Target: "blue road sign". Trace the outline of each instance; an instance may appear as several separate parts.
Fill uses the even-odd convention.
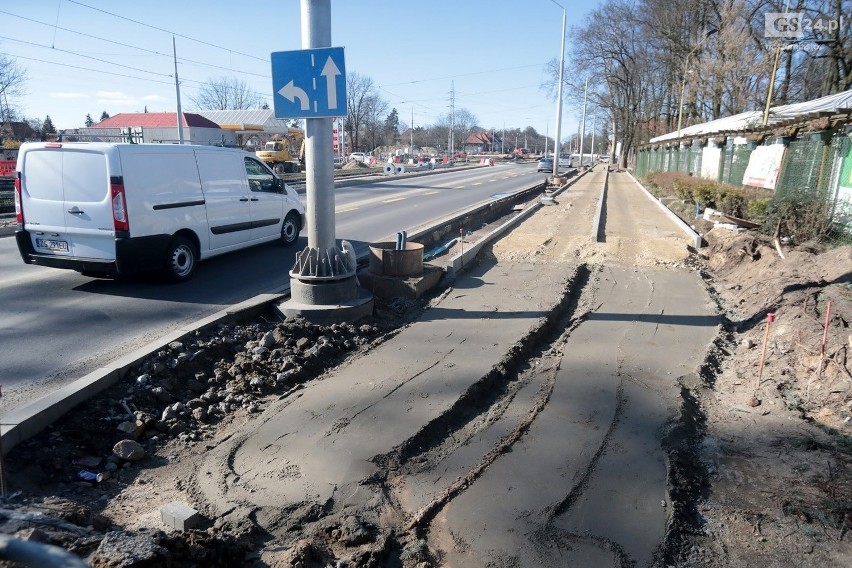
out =
[[[274,111],[275,118],[313,118],[346,116],[347,111],[344,48],[339,47],[277,52],[271,53]]]

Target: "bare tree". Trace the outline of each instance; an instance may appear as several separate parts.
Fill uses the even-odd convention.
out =
[[[375,92],[364,98],[363,105],[364,111],[362,125],[364,138],[369,141],[368,146],[370,150],[374,149],[382,144],[384,137],[385,122],[388,112],[388,103]]]
[[[188,97],[199,110],[243,110],[260,108],[265,102],[262,96],[248,87],[246,83],[235,78],[221,77],[209,80],[200,87],[197,95]]]
[[[478,120],[475,115],[466,109],[461,108],[455,111],[453,123],[455,142],[462,150],[468,137],[478,125]]]
[[[362,150],[361,143],[361,136],[367,120],[375,110],[376,102],[378,95],[372,79],[367,76],[361,75],[356,72],[349,72],[346,77],[347,85],[346,93],[348,110],[344,126],[354,150]]]
[[[588,99],[590,104],[609,109],[615,126],[616,136],[622,143],[621,167],[625,167],[627,158],[638,141],[637,136],[640,124],[648,123],[648,115],[643,107],[649,86],[655,79],[650,72],[650,45],[642,35],[642,22],[637,15],[642,12],[633,0],[606,0],[588,15],[583,25],[574,34],[576,38],[574,49],[577,60],[586,62],[583,71],[567,73],[566,90],[575,101],[583,96],[586,79],[589,80]],[[599,25],[606,21],[613,25]]]
[[[686,82],[693,87],[686,98],[684,108],[686,116],[695,115],[702,121],[715,119],[762,107],[771,63],[766,57],[767,53],[763,38],[757,40],[752,8],[743,0],[732,0],[713,7],[709,30],[697,41],[704,41],[696,53],[695,61],[686,72]]]
[[[7,121],[12,120],[17,113],[9,101],[25,94],[25,86],[27,78],[26,69],[21,66],[17,61],[6,55],[0,53],[0,121]]]

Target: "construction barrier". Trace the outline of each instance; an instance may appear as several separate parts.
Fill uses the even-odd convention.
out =
[[[492,159],[488,159],[482,158],[484,159],[480,159],[480,165],[484,165],[493,166],[494,164],[494,160]]]
[[[16,173],[16,160],[0,160],[0,177],[15,177]]]

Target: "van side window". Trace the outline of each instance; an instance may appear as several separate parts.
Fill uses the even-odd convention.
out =
[[[246,157],[244,160],[248,180],[251,191],[256,192],[274,192],[276,186],[273,174],[261,163],[251,158]]]

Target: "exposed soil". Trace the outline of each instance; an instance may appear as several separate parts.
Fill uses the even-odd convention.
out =
[[[700,567],[757,566],[844,566],[852,559],[849,530],[852,526],[852,361],[852,246],[828,250],[784,249],[785,260],[758,234],[715,230],[706,235],[710,246],[695,252],[671,241],[663,231],[646,228],[647,240],[612,238],[597,245],[570,219],[589,218],[594,211],[574,211],[568,197],[555,206],[543,208],[486,254],[491,261],[590,264],[621,263],[701,272],[725,324],[695,383],[683,386],[684,412],[665,444],[672,459],[669,474],[673,501],[687,503],[675,517],[657,564]],[[328,369],[373,349],[441,297],[418,301],[401,300],[379,305],[375,317],[365,324],[321,327],[298,321],[261,320],[221,326],[164,350],[141,365],[131,383],[120,385],[84,405],[40,435],[14,449],[5,459],[8,498],[0,515],[0,532],[63,547],[87,559],[92,566],[426,566],[441,565],[419,533],[394,530],[399,518],[377,525],[355,516],[323,523],[322,509],[283,510],[274,522],[298,537],[288,546],[275,549],[254,518],[203,521],[197,529],[181,533],[168,530],[160,520],[159,505],[173,501],[188,501],[189,482],[199,457],[235,435],[267,407],[296,396],[309,380],[321,380]],[[117,457],[112,448],[121,439],[137,439],[145,455]],[[81,479],[81,470],[103,474],[101,482]],[[767,314],[775,314],[766,334]],[[822,345],[825,321],[828,325],[824,351]]]

